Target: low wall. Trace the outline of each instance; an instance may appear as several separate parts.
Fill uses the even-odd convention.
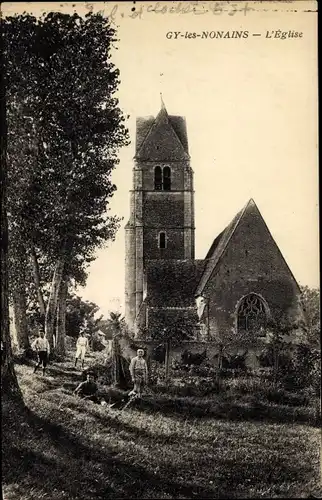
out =
[[[201,354],[205,353],[205,356],[211,364],[215,367],[218,365],[218,359],[221,347],[217,342],[185,341],[179,346],[171,347],[170,360],[174,360],[181,361],[181,357],[184,351],[188,351],[192,354]],[[265,346],[265,342],[259,342],[258,345],[247,348],[242,345],[235,345],[230,347],[224,351],[224,354],[234,356],[239,354],[241,355],[247,352],[245,363],[247,367],[254,369],[258,368],[260,366],[257,357],[261,352]],[[153,351],[157,346],[161,345],[160,341],[144,340],[133,340],[132,346],[136,349],[140,347],[144,349],[146,358],[148,359],[152,357]]]

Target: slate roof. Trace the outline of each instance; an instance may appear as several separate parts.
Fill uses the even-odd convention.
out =
[[[156,117],[151,116],[143,117],[138,117],[136,121],[136,150],[135,157],[139,158],[141,156],[145,143],[149,143],[149,139],[155,132],[159,132],[156,136],[158,139],[159,145],[162,144],[162,136],[165,132],[172,133],[172,140],[178,144],[179,149],[181,148],[182,154],[181,156],[189,158],[188,141],[186,123],[185,117],[173,115],[168,115],[167,110],[163,104],[162,108]]]
[[[146,302],[148,306],[159,307],[188,307],[195,306],[194,292],[203,272],[205,265],[205,260],[149,260],[146,265],[147,293]]]
[[[256,204],[253,199],[250,199],[241,211],[238,212],[227,227],[215,238],[206,256],[204,271],[196,288],[195,292],[195,296],[201,295],[206,284],[215,271],[238,225],[246,212],[255,210],[259,215],[264,223],[269,234],[276,246],[298,289],[300,289],[298,284],[273,237],[270,232]]]
[[[137,117],[136,122],[136,151],[137,153],[140,149],[144,140],[146,137],[155,120],[156,119],[152,116],[149,116],[145,117]]]
[[[185,117],[173,115],[168,115],[169,121],[172,126],[182,145],[187,154],[188,152],[189,154],[187,132],[186,121]]]
[[[196,289],[196,296],[202,294],[203,289],[207,282],[210,278],[218,264],[235,230],[245,211],[256,204],[251,198],[243,209],[238,212],[226,228],[216,237],[211,246],[206,256],[206,263],[204,272]]]

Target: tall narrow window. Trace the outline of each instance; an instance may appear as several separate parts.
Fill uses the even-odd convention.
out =
[[[154,172],[154,188],[155,190],[159,190],[170,191],[171,189],[171,171],[170,167],[167,166],[162,169],[160,166],[156,166]]]
[[[159,248],[161,249],[165,249],[166,247],[166,233],[164,232],[160,232],[159,235]]]
[[[163,190],[168,191],[172,190],[171,189],[171,171],[170,167],[167,166],[163,168]]]
[[[156,166],[158,167],[155,167],[154,176],[154,186],[155,190],[162,190],[162,170],[160,166]]]

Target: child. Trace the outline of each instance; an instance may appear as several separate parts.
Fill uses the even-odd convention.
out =
[[[39,332],[39,337],[34,341],[32,345],[32,349],[36,350],[38,357],[38,361],[34,369],[34,374],[37,370],[40,365],[42,365],[43,375],[45,375],[45,371],[47,364],[50,352],[50,346],[48,341],[45,337],[45,335],[43,329],[41,328]]]
[[[138,349],[136,357],[132,358],[129,369],[134,386],[133,390],[129,395],[136,394],[141,398],[142,390],[143,386],[147,384],[147,379],[148,373],[147,364],[143,357],[144,353],[143,349]]]
[[[79,335],[76,346],[75,363],[75,367],[76,367],[79,356],[81,359],[82,365],[82,369],[84,367],[84,363],[86,352],[89,347],[88,339],[85,335],[84,331],[81,330],[79,334]]]
[[[94,373],[92,372],[88,372],[87,375],[86,381],[81,382],[75,390],[74,393],[82,398],[88,399],[96,403],[100,402],[99,401],[98,394],[98,387],[95,381]]]

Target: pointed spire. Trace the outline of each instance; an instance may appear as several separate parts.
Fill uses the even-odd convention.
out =
[[[167,110],[166,109],[163,99],[162,93],[160,92],[161,105],[161,109],[163,110]]]
[[[165,102],[164,104],[162,93],[160,91],[161,107],[161,108],[157,116],[156,115],[155,123],[159,123],[163,121],[168,122],[169,118],[168,113],[165,106]]]

